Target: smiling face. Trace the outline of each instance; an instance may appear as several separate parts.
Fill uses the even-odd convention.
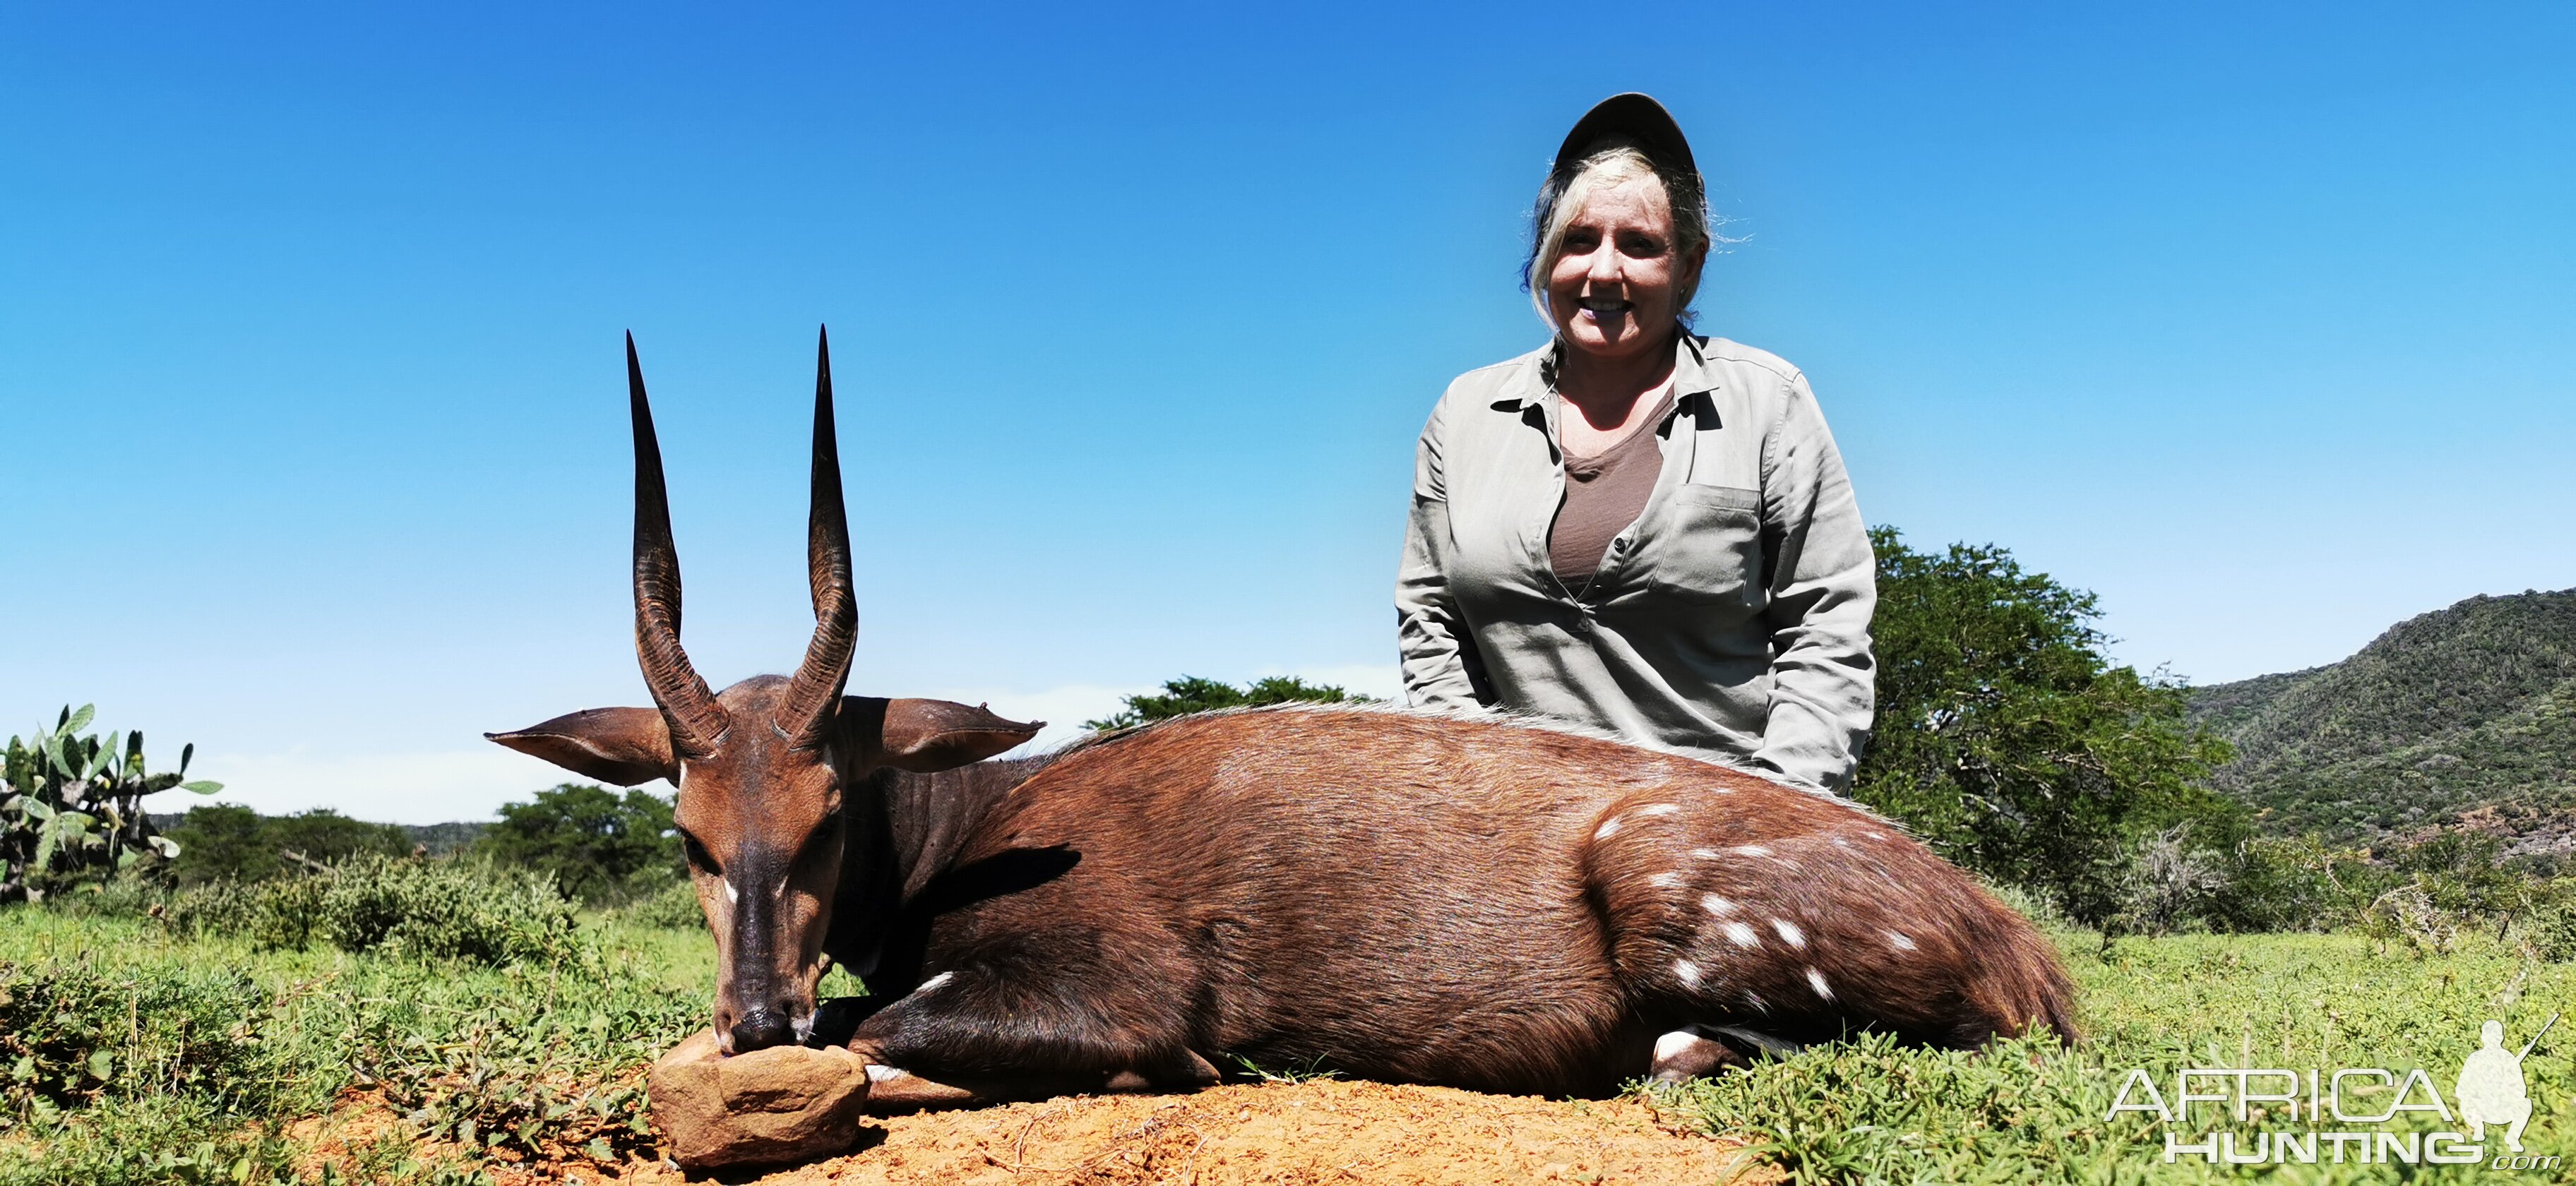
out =
[[[1612,183],[1594,185],[1567,196],[1580,198],[1581,204],[1565,222],[1560,247],[1545,278],[1547,306],[1561,339],[1574,348],[1603,361],[1624,360],[1663,346],[1695,281],[1702,257],[1677,251],[1673,213],[1662,182],[1649,172],[1633,172]]]

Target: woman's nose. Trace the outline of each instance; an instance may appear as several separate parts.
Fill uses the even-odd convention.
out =
[[[1595,285],[1621,283],[1624,279],[1624,270],[1618,252],[1606,243],[1592,253],[1587,274],[1588,281]]]

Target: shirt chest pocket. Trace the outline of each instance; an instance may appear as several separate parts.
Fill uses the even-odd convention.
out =
[[[1760,493],[1746,488],[1687,483],[1675,488],[1651,532],[1645,534],[1641,559],[1647,581],[1654,590],[1687,601],[1755,609],[1763,602],[1760,577],[1763,567]]]

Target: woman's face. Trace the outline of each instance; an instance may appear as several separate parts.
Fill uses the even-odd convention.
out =
[[[1682,259],[1674,250],[1672,212],[1662,183],[1650,174],[1594,190],[1567,226],[1562,250],[1546,280],[1549,305],[1561,337],[1575,348],[1603,360],[1624,359],[1665,346],[1679,311],[1679,295],[1700,264],[1698,258]]]

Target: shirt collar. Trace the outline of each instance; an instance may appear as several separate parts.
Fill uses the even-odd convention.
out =
[[[1555,388],[1556,377],[1565,347],[1560,339],[1537,353],[1534,366],[1525,367],[1513,392],[1493,404],[1494,410],[1517,413],[1531,408],[1545,408]],[[1675,350],[1673,399],[1676,407],[1691,398],[1716,389],[1719,385],[1711,371],[1705,352],[1706,338],[1693,334],[1685,326],[1678,335]]]

